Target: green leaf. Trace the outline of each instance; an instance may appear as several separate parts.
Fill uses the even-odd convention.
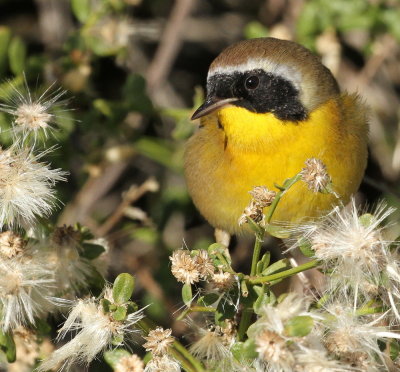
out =
[[[261,260],[257,263],[256,268],[256,273],[257,275],[261,273],[264,269],[264,266],[262,261]]]
[[[77,223],[74,225],[74,229],[80,232],[82,237],[82,240],[90,240],[94,238],[94,236],[91,232],[88,227],[80,225],[81,224]]]
[[[93,101],[93,107],[97,109],[100,113],[107,117],[112,117],[113,111],[112,104],[108,101],[104,99],[97,99]]]
[[[11,41],[8,51],[9,63],[11,71],[16,75],[20,74],[24,71],[26,58],[26,48],[25,44],[20,37],[14,37]]]
[[[121,348],[117,348],[115,349],[106,351],[103,355],[106,362],[111,368],[115,369],[117,365],[122,358],[131,356],[131,354],[126,350]]]
[[[127,309],[123,306],[118,306],[116,310],[112,313],[113,318],[117,321],[122,321],[126,319],[127,311]]]
[[[256,351],[256,346],[254,340],[250,339],[249,339],[244,342],[235,342],[231,349],[230,349],[233,355],[238,361],[242,361],[243,359],[254,360],[258,355]]]
[[[127,273],[121,273],[115,280],[113,286],[113,298],[116,304],[123,304],[129,301],[133,293],[135,284],[135,280],[133,276]]]
[[[83,23],[86,21],[90,14],[91,8],[90,6],[91,0],[71,0],[71,4],[73,13],[80,22]]]
[[[123,88],[123,94],[124,102],[129,106],[129,110],[141,112],[148,115],[152,114],[154,112],[154,108],[151,100],[148,96],[146,92],[146,81],[144,77],[138,74],[130,74],[127,79],[125,84]]]
[[[226,251],[226,247],[222,244],[218,243],[214,243],[210,245],[207,250],[209,255],[213,255],[220,254],[224,255],[225,251]]]
[[[133,144],[134,149],[139,153],[144,156],[160,164],[165,166],[169,169],[176,171],[180,171],[181,165],[176,162],[178,161],[174,159],[174,150],[170,143],[165,140],[159,138],[142,136],[136,141]]]
[[[303,237],[299,239],[298,244],[300,250],[305,257],[313,257],[315,256],[315,252],[312,248],[312,246],[311,242],[307,239]]]
[[[214,293],[209,293],[199,298],[199,300],[197,301],[200,306],[208,307],[214,304],[218,301],[220,297],[218,294]]]
[[[100,256],[104,251],[105,253],[105,249],[103,246],[95,244],[88,243],[84,243],[83,245],[82,243],[83,249],[83,250],[80,255],[84,258],[91,260],[95,259]]]
[[[13,363],[16,359],[16,348],[12,333],[8,332],[4,333],[3,331],[0,331],[0,346],[1,350],[5,353],[7,360],[9,363]]]
[[[102,299],[100,302],[101,305],[104,313],[108,314],[111,310],[110,308],[112,304],[111,303],[108,299]]]
[[[89,286],[93,295],[98,296],[102,293],[105,284],[105,280],[103,277],[94,266],[92,266],[90,275],[88,278],[87,277]]]
[[[400,9],[388,8],[390,9],[385,9],[381,14],[382,22],[388,29],[391,34],[399,41],[400,41],[400,24],[398,20],[399,20],[400,14]]]
[[[117,335],[113,337],[112,341],[112,345],[117,346],[121,345],[122,343],[123,345],[124,339],[124,335],[122,334],[117,334]]]
[[[267,276],[284,270],[290,268],[290,264],[288,259],[283,259],[274,263],[267,268],[262,273],[263,276]]]
[[[210,245],[209,245],[207,249],[206,249],[210,257],[213,261],[214,266],[217,267],[221,265],[222,266],[226,266],[226,264],[231,265],[231,258],[228,250],[226,246],[222,244],[218,243],[214,243]],[[220,256],[224,257],[222,258],[222,260]]]
[[[280,226],[270,224],[266,224],[265,228],[264,226],[266,232],[267,232],[272,236],[282,239],[289,238],[290,236],[290,232],[286,229]]]
[[[182,299],[186,306],[190,306],[191,303],[193,299],[192,288],[190,284],[185,283],[182,288]]]
[[[223,325],[224,320],[228,319],[232,319],[236,314],[236,309],[234,305],[223,300],[218,302],[217,310],[215,313],[215,320],[216,324],[221,325]]]
[[[268,29],[258,21],[251,21],[245,26],[244,33],[245,38],[249,39],[254,38],[264,37],[268,36]]]
[[[268,266],[270,262],[271,254],[268,250],[262,257],[261,260],[263,268],[262,268],[261,272],[265,270]]]
[[[135,302],[129,301],[128,301],[126,305],[127,305],[127,314],[131,314],[137,311],[138,311],[139,307]]]
[[[7,64],[7,54],[10,41],[11,37],[11,32],[9,28],[4,26],[0,26],[0,74],[1,76],[4,72],[6,68]]]
[[[396,360],[399,357],[400,353],[400,344],[398,340],[391,340],[389,347],[390,347],[390,356],[392,360]]]
[[[313,319],[309,316],[297,316],[292,318],[286,323],[285,328],[285,332],[288,336],[293,337],[303,337],[309,334],[311,331],[314,325],[314,323]]]
[[[47,321],[43,319],[37,318],[35,321],[35,323],[36,335],[41,338],[41,337],[45,337],[50,335],[52,330],[51,326],[47,323]]]
[[[359,217],[359,221],[362,226],[366,228],[370,227],[370,226],[376,222],[376,220],[374,216],[371,214],[368,213],[364,214]]]
[[[265,286],[253,286],[253,289],[257,292],[258,296],[256,300],[253,304],[253,309],[256,314],[260,314],[260,309],[266,305],[269,304],[274,303],[276,298],[272,291],[269,290],[269,287],[264,285]]]

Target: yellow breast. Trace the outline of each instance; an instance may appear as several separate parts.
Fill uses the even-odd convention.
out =
[[[312,112],[306,121],[297,123],[279,120],[271,113],[263,114],[253,113],[243,108],[232,106],[225,107],[202,119],[200,128],[189,141],[185,153],[185,174],[189,191],[196,206],[211,225],[233,233],[239,232],[238,219],[249,202],[251,196],[248,192],[255,186],[264,186],[276,190],[273,184],[282,184],[284,180],[297,174],[304,166],[305,161],[312,156],[323,161],[332,180],[334,189],[342,202],[346,203],[351,194],[358,189],[366,166],[368,129],[364,107],[356,96],[344,94],[336,99],[332,99]],[[314,217],[328,210],[340,201],[331,194],[314,193],[302,182],[298,182],[283,198],[274,215],[274,221],[297,222],[303,219]]]

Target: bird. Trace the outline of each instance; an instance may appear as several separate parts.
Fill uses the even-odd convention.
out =
[[[320,216],[340,203],[346,204],[359,187],[367,165],[368,119],[368,109],[357,93],[341,92],[337,82],[329,69],[322,64],[319,57],[296,42],[267,37],[240,41],[229,46],[220,53],[210,65],[207,77],[207,91],[205,101],[193,114],[192,120],[200,119],[200,125],[187,142],[184,155],[184,173],[189,194],[198,210],[215,229],[230,234],[240,234],[250,229],[238,225],[238,220],[251,199],[250,191],[257,186],[264,186],[271,190],[302,170],[307,159],[315,158],[323,162],[330,177],[335,192],[329,194],[314,192],[303,182],[297,182],[281,199],[270,222],[296,224]]]

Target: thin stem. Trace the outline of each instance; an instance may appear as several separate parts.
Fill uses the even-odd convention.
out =
[[[265,231],[260,225],[255,224],[253,221],[249,220],[249,224],[254,223],[254,228],[256,239],[254,245],[250,276],[253,277],[257,275],[257,265],[260,259],[261,249]],[[276,195],[265,216],[267,225],[269,224],[281,198],[301,177],[298,173],[297,175],[292,178],[285,181],[284,185]],[[250,325],[253,312],[252,307],[248,305],[244,307],[239,326],[238,335],[239,341],[244,341],[246,333]],[[309,269],[308,264],[307,268],[301,268],[301,266],[276,274],[261,278],[251,279],[247,282],[250,284],[256,284],[275,280],[270,278],[275,276],[273,275],[278,275],[277,279],[292,275],[295,273]],[[292,273],[288,273],[292,270]]]
[[[257,263],[258,263],[261,251],[262,241],[263,243],[263,238],[260,234],[256,234],[256,238],[254,246],[250,275],[252,276],[256,275],[257,267]]]
[[[181,313],[177,319],[178,321],[183,319],[184,318],[189,314],[195,312],[216,312],[216,309],[211,307],[193,306],[189,308],[188,308]]]
[[[285,279],[283,278],[289,277],[300,272],[302,272],[318,266],[319,265],[319,261],[317,260],[313,260],[293,268],[277,273],[262,277],[257,278],[249,279],[249,283],[252,284],[258,284],[270,282],[274,281],[278,279]]]
[[[198,372],[196,368],[189,363],[186,359],[182,358],[182,357],[181,353],[177,350],[173,348],[171,348],[170,347],[169,352],[175,359],[179,361],[179,363],[183,368],[186,372]],[[173,344],[173,347],[175,347],[175,344]]]
[[[250,325],[253,312],[252,308],[246,306],[243,310],[241,320],[239,326],[238,333],[238,337],[239,341],[244,341],[246,333]]]
[[[173,347],[181,354],[191,363],[194,368],[194,372],[205,372],[205,370],[203,366],[200,361],[199,361],[191,354],[188,351],[180,342],[176,341],[174,341]]]
[[[270,222],[278,204],[281,198],[295,183],[301,179],[301,176],[302,175],[298,174],[291,179],[289,181],[287,180],[284,182],[288,181],[287,185],[285,185],[285,188],[277,193],[273,201],[269,207],[267,212],[265,216],[266,218],[266,222],[270,224]]]

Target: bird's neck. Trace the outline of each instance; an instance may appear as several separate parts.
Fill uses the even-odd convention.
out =
[[[337,136],[340,124],[340,111],[339,106],[336,100],[333,99],[320,106],[308,115],[307,119],[299,122],[287,121],[283,121],[277,118],[271,113],[257,113],[251,112],[244,108],[233,106],[233,105],[222,108],[217,112],[204,118],[202,125],[206,127],[205,129],[215,132],[215,135],[222,138],[225,146],[237,151],[246,152],[266,152],[277,151],[284,147],[290,149],[291,146],[297,146],[298,143],[318,143],[317,139],[327,136]]]

